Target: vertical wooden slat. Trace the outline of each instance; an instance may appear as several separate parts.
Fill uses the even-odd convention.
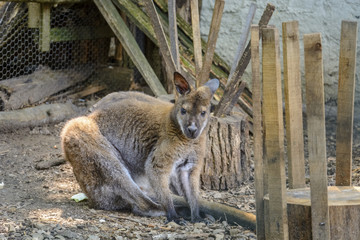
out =
[[[196,79],[198,79],[202,66],[202,52],[201,39],[200,30],[199,11],[198,0],[192,0],[190,1],[191,7],[191,17],[193,33],[193,43],[194,51],[195,65],[195,69]]]
[[[221,20],[225,3],[225,1],[223,0],[216,0],[215,3],[209,34],[207,44],[203,65],[199,75],[199,79],[197,81],[197,85],[198,87],[202,85],[208,80],[210,71],[211,70],[212,62],[216,46],[218,35],[220,28]]]
[[[39,28],[41,16],[41,7],[40,3],[30,2],[28,4],[27,2],[28,8],[28,27],[31,28]]]
[[[282,24],[283,34],[283,53],[284,75],[285,110],[286,116],[286,133],[287,143],[288,165],[288,170],[289,188],[301,188],[305,187],[305,171],[304,150],[302,102],[300,68],[300,57],[299,36],[298,21],[293,21],[291,22],[285,22]]]
[[[47,3],[43,3],[42,5],[41,3],[41,10],[42,14],[41,17],[40,36],[40,50],[44,52],[50,50],[50,15],[51,5]]]
[[[330,238],[330,234],[327,183],[327,170],[326,147],[325,122],[324,99],[323,65],[321,36],[318,32],[314,34],[304,34],[304,41],[305,74],[306,82],[306,95],[307,117],[308,148],[309,156],[311,195],[312,232],[313,239],[325,240]]]
[[[168,0],[168,10],[169,26],[170,44],[171,48],[171,52],[177,71],[181,70],[180,69],[180,61],[178,43],[178,34],[177,30],[176,13],[176,1],[174,0]]]
[[[352,182],[352,154],[353,132],[354,102],[355,80],[356,58],[357,36],[357,22],[342,21],[341,32],[339,67],[338,99],[337,118],[336,149],[336,185],[341,186],[350,186]]]
[[[144,55],[137,44],[133,36],[124,22],[119,13],[111,1],[105,0],[94,0],[94,4],[95,3],[114,33],[121,43],[124,48],[131,58],[137,68],[140,72],[151,89],[156,96],[167,94],[165,90],[161,83],[147,61]]]
[[[262,58],[263,62],[262,66],[263,76],[263,107],[265,135],[265,150],[267,164],[269,201],[269,229],[265,231],[270,234],[266,239],[288,239],[287,213],[286,200],[286,188],[284,150],[284,134],[282,103],[281,72],[279,50],[279,38],[277,29],[272,27],[262,29],[262,45],[263,51]]]
[[[254,156],[255,170],[256,210],[256,234],[258,240],[265,240],[265,229],[264,206],[264,193],[263,150],[263,141],[262,124],[261,103],[262,95],[260,73],[260,66],[259,43],[259,25],[251,25],[251,51],[252,81],[253,103],[253,117],[254,139]]]

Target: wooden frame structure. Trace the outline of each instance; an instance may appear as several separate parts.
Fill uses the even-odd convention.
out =
[[[352,138],[357,30],[357,22],[342,21],[340,49],[339,73],[337,140],[336,186],[328,188],[327,175],[323,69],[321,34],[304,34],[305,79],[306,83],[306,111],[310,176],[310,188],[305,188],[303,125],[300,71],[299,38],[298,22],[283,22],[284,81],[288,166],[289,186],[290,190],[286,190],[284,151],[284,133],[279,48],[279,42],[277,29],[273,27],[259,29],[259,26],[252,26],[251,31],[252,58],[254,109],[254,132],[257,223],[257,239],[358,239],[360,232],[359,228],[360,220],[360,187],[351,186],[352,164]],[[260,74],[259,42],[258,37],[262,31],[262,85]],[[265,150],[262,143],[264,138]]]

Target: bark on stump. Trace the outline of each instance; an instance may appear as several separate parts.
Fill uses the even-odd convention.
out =
[[[338,186],[330,186],[328,189],[328,197],[330,226],[330,239],[340,239],[355,240],[359,239],[360,233],[360,187]],[[287,205],[289,234],[289,239],[303,240],[312,239],[311,215],[311,211],[310,188],[301,188],[299,189],[288,190],[287,195]],[[267,209],[269,200],[268,195],[264,197],[265,203],[265,209]]]
[[[249,129],[247,121],[243,117],[235,115],[222,118],[212,117],[210,118],[207,140],[207,147],[203,170],[201,176],[202,187],[215,190],[226,190],[240,186],[241,183],[249,179],[250,171],[249,136]]]

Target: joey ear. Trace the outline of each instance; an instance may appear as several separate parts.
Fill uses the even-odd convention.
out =
[[[212,79],[210,80],[203,85],[206,86],[210,88],[212,94],[214,94],[218,88],[220,83],[218,79]]]
[[[174,72],[174,82],[177,92],[181,94],[181,95],[185,95],[189,93],[190,93],[191,89],[190,85],[187,81],[180,73],[176,72]]]

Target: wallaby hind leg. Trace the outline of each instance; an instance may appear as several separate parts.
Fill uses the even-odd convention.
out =
[[[120,154],[113,146],[101,133],[98,128],[96,123],[91,118],[85,117],[80,117],[69,122],[64,128],[61,135],[62,141],[62,146],[65,158],[71,163],[73,170],[75,176],[82,189],[88,197],[93,207],[108,210],[117,210],[126,208],[130,208],[133,212],[141,215],[154,216],[163,215],[164,213],[160,206],[149,198],[139,187],[132,178]]]

